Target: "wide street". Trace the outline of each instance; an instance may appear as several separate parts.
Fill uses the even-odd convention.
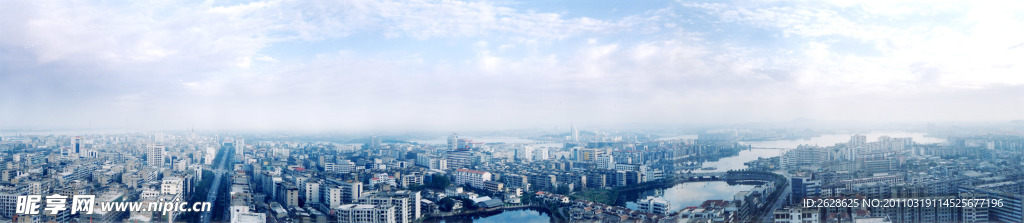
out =
[[[207,201],[211,203],[211,206],[222,205],[230,205],[228,204],[218,204],[214,203],[217,197],[217,192],[219,191],[219,187],[223,184],[222,180],[222,176],[228,171],[225,167],[228,162],[228,160],[233,159],[233,154],[229,153],[231,151],[225,147],[222,147],[218,153],[223,154],[223,158],[220,160],[221,162],[215,165],[215,169],[213,171],[215,175],[214,180],[208,194]],[[201,218],[203,223],[209,223],[214,209],[210,211],[204,212]]]

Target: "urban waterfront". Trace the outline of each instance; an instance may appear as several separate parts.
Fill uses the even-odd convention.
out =
[[[753,189],[756,185],[730,184],[724,181],[709,181],[707,182],[698,182],[680,183],[666,189],[657,189],[645,191],[638,194],[637,198],[644,198],[647,196],[653,196],[670,202],[672,212],[678,211],[686,207],[695,207],[701,205],[703,201],[712,200],[730,200],[738,192]],[[626,202],[627,208],[637,209],[637,204],[633,202]]]
[[[826,134],[806,139],[757,141],[741,141],[740,144],[748,144],[755,148],[741,150],[738,154],[721,158],[715,161],[702,162],[702,168],[690,171],[697,173],[748,169],[745,163],[763,158],[779,157],[789,150],[801,145],[826,145],[846,142],[851,137],[858,134]],[[709,181],[705,182],[692,182],[680,183],[668,188],[648,190],[624,196],[627,200],[641,199],[650,196],[668,201],[672,205],[670,211],[675,212],[687,207],[696,207],[709,200],[730,200],[736,193],[753,189],[757,185],[745,184],[734,184],[724,181]],[[498,215],[480,216],[471,217],[479,222],[504,222],[526,220],[523,222],[533,222],[546,221],[547,216],[535,211],[516,211],[514,215],[507,211]],[[908,137],[923,143],[940,143],[946,141],[939,138],[928,137],[923,133],[901,132],[871,132],[862,134],[868,138],[876,138],[881,136],[898,137]],[[517,142],[536,143],[535,141],[525,139],[505,138],[494,138],[486,140],[490,142],[513,143]],[[662,138],[662,140],[696,139],[696,135],[687,135],[678,137]],[[626,208],[637,209],[637,203],[630,201],[625,202]],[[440,143],[440,140],[434,140],[430,143]],[[514,218],[510,216],[517,216],[520,218]]]
[[[782,155],[787,149],[775,149],[753,148],[751,149],[746,149],[739,151],[737,155],[720,158],[716,161],[703,162],[701,167],[707,169],[696,169],[690,172],[719,172],[731,170],[737,170],[746,169],[747,167],[745,163],[762,158],[776,157]]]

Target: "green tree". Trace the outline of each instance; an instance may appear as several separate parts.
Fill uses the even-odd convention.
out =
[[[561,185],[556,187],[556,193],[558,194],[567,195],[569,192],[569,188],[566,186],[561,186]]]
[[[454,207],[455,201],[451,198],[449,196],[438,201],[438,206],[439,210],[447,212],[450,211],[452,211],[453,205]]]
[[[526,203],[524,204],[529,204],[535,200],[535,196],[537,196],[533,193],[524,193],[522,197],[521,198],[521,202]]]
[[[451,181],[449,177],[445,175],[432,175],[431,180],[427,185],[428,188],[442,190],[448,187],[451,183]]]

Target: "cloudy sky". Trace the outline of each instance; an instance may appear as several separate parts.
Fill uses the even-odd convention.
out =
[[[905,121],[1007,121],[1024,117],[1024,6],[1021,2],[973,1],[874,1],[852,4],[848,1],[718,1],[708,2],[644,1],[400,1],[333,0],[317,1],[58,1],[0,1],[0,128],[93,128],[289,130],[371,130],[394,129],[427,130],[500,129],[577,125],[622,125],[760,122],[776,122],[797,119],[894,122]]]

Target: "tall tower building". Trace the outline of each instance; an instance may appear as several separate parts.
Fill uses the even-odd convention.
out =
[[[454,150],[458,148],[458,144],[459,138],[457,134],[454,133],[447,138],[447,143],[448,149],[449,151]]]
[[[242,157],[244,157],[245,141],[243,138],[239,137],[238,136],[235,140],[235,154],[239,159]]]
[[[575,125],[571,125],[571,141],[576,142],[580,141],[579,140],[579,132]]]
[[[164,156],[165,158],[164,152],[165,146],[160,144],[151,144],[147,146],[147,164],[154,167],[158,167],[158,168],[163,166]]]
[[[84,148],[82,148],[82,138],[80,137],[75,137],[73,144],[73,152],[74,156],[78,156],[81,157],[83,153]]]

